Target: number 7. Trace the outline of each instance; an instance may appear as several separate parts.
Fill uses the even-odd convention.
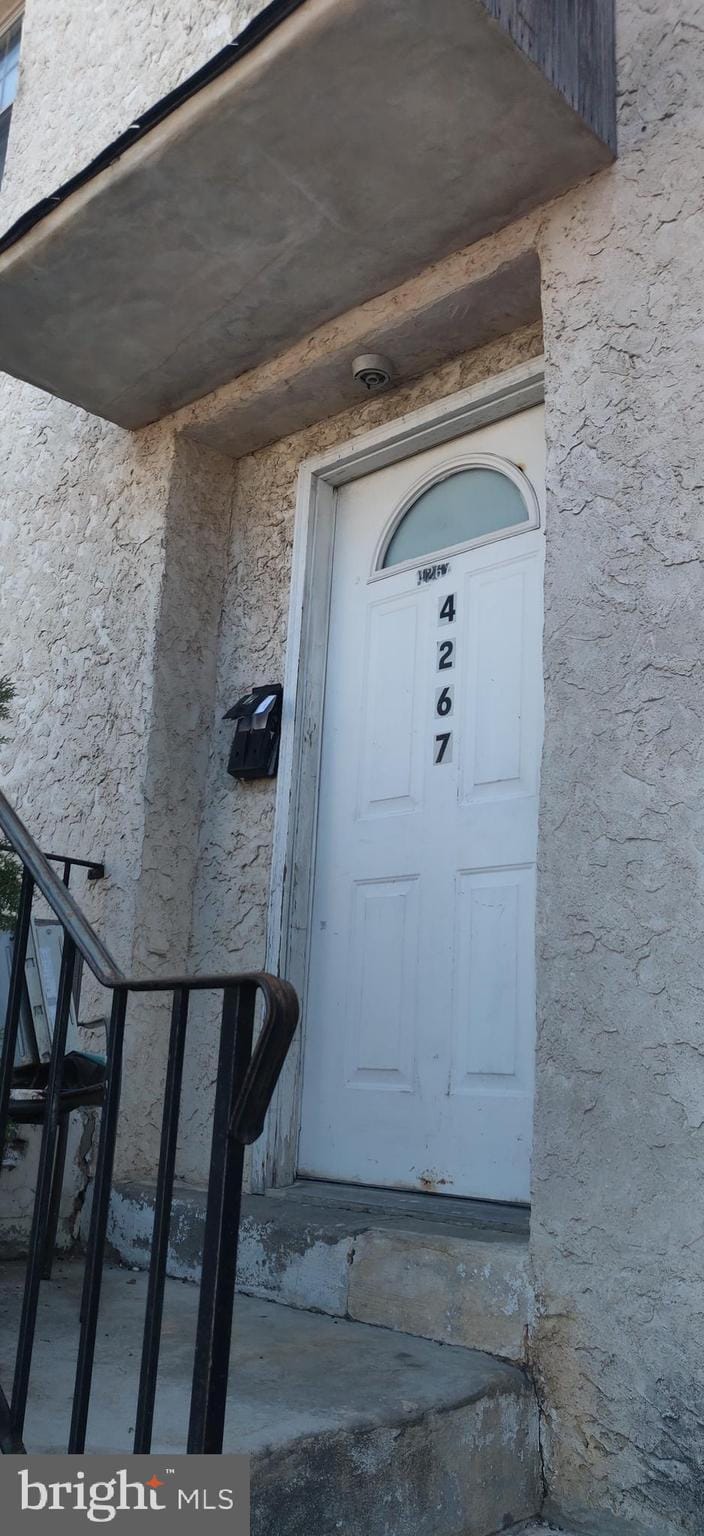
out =
[[[434,764],[439,764],[452,761],[452,732],[436,734],[435,739],[435,743]]]

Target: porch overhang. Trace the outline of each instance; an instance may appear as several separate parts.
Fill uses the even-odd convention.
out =
[[[188,82],[73,182],[23,218],[0,242],[0,369],[127,428],[144,426],[271,359],[321,325],[511,221],[611,162],[614,152],[613,0],[343,0],[277,0],[251,25],[228,59]]]

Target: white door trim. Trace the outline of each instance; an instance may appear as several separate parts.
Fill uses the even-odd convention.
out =
[[[283,716],[272,855],[266,963],[268,969],[286,976],[304,999],[308,962],[308,935],[314,871],[322,711],[324,692],[336,488],[352,480],[541,403],[544,398],[544,364],[540,357],[459,393],[397,419],[302,463],[298,472],[284,686]],[[300,1115],[303,1050],[303,1030],[298,1031],[263,1137],[253,1149],[251,1167],[253,1189],[289,1184],[295,1176]]]

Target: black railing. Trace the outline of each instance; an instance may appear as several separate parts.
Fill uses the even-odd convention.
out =
[[[62,866],[62,881],[65,887],[69,888],[72,870],[76,868],[85,870],[88,882],[101,881],[105,876],[105,868],[102,862],[65,855],[45,852],[44,859]],[[73,990],[73,1000],[77,1012],[79,1007],[82,980],[83,958],[79,950],[76,957]],[[59,1136],[64,1142],[67,1131],[67,1121],[64,1117],[60,1122]],[[0,854],[14,854],[11,844],[2,842],[0,846]],[[47,1244],[48,1252],[53,1248],[53,1240],[51,1235],[52,1223],[50,1222]],[[63,1159],[57,1155],[55,1166],[59,1171],[63,1168]],[[33,1035],[33,1029],[31,1020],[28,1016],[27,1025]],[[25,1119],[32,1120],[28,1110]],[[32,1046],[37,1050],[36,1039]],[[50,1274],[51,1267],[49,1262],[48,1270]],[[65,1154],[65,1143],[62,1148]]]
[[[63,868],[63,884],[69,886],[71,868],[84,868],[87,872],[88,881],[95,881],[103,879],[106,873],[103,862],[59,854],[45,852],[43,856],[48,861],[61,864]],[[0,853],[15,853],[14,849],[10,843],[0,843]]]
[[[42,1134],[13,1383],[9,1402],[0,1386],[0,1450],[22,1452],[40,1285],[45,1270],[59,1129],[71,1104],[62,1080],[76,964],[81,959],[111,996],[98,1151],[84,1273],[77,1361],[67,1451],[81,1454],[85,1449],[120,1100],[123,1050],[129,994],[164,993],[173,995],[134,1443],[121,1449],[145,1453],[151,1449],[180,1103],[190,996],[195,990],[222,993],[221,1027],[187,1446],[188,1453],[221,1453],[223,1441],[245,1148],[257,1139],[298,1021],[298,1001],[290,984],[264,973],[147,979],[125,978],[86,919],[68,887],[68,865],[80,863],[90,870],[102,866],[62,857],[65,881],[60,879],[4,796],[0,793],[0,829],[23,869],[0,1065],[0,1155],[5,1145],[12,1101],[13,1076],[34,891],[42,894],[63,929],[62,955],[47,1086],[42,1102]],[[263,997],[264,1018],[253,1049],[256,995]]]

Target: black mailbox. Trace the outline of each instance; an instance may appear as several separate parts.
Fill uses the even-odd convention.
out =
[[[248,779],[274,777],[277,772],[281,722],[283,688],[279,683],[254,688],[239,700],[224,716],[224,720],[235,720],[236,726],[228,763],[228,772],[238,779]]]

